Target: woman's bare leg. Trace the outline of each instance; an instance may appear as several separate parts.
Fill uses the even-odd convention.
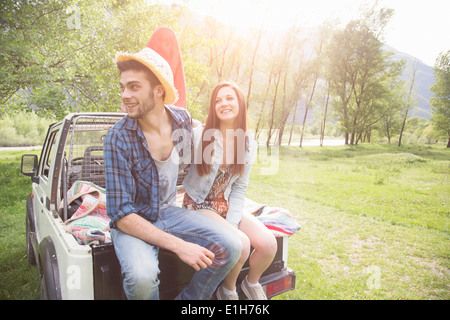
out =
[[[277,249],[277,243],[275,238],[271,231],[260,221],[257,218],[245,212],[239,225],[239,229],[249,238],[250,242],[254,249],[250,256],[249,265],[249,270],[247,278],[249,282],[254,284],[258,282],[261,276],[270,265],[274,259]]]

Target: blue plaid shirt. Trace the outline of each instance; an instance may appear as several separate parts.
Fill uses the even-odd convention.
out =
[[[158,171],[147,144],[146,140],[137,120],[125,116],[108,131],[104,143],[107,213],[111,221],[110,228],[117,228],[115,222],[131,213],[135,213],[152,222],[156,221],[160,205],[159,200],[159,180]],[[192,141],[191,134],[192,123],[189,113],[184,109],[172,106],[166,106],[172,117],[172,122],[174,146],[179,153],[181,159],[190,161]]]

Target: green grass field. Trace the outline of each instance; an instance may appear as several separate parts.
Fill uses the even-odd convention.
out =
[[[316,299],[320,300],[339,299],[418,299],[422,300],[435,299],[448,300],[450,296],[450,239],[449,235],[450,163],[450,151],[442,147],[405,146],[400,148],[394,146],[373,144],[359,146],[325,147],[282,147],[274,174],[264,175],[262,170],[267,164],[259,163],[254,166],[247,196],[257,202],[288,208],[303,228],[289,239],[289,251],[288,266],[296,272],[296,289],[275,298],[277,299]],[[39,299],[39,279],[37,269],[28,265],[25,248],[25,217],[26,197],[30,191],[30,179],[21,175],[19,170],[20,156],[26,152],[0,152],[0,271],[0,299]]]
[[[267,204],[288,208],[303,228],[290,238],[288,266],[297,272],[296,289],[276,298],[283,299],[450,299],[449,263],[450,243],[449,235],[450,197],[450,151],[443,148],[408,146],[400,148],[391,145],[371,145],[332,147],[310,147],[302,149],[295,147],[281,147],[279,169],[276,175],[264,175],[258,174],[265,165],[257,164],[253,172],[247,196],[252,199],[264,200]]]
[[[26,198],[31,191],[31,179],[20,174],[20,168],[21,154],[28,153],[40,154],[40,151],[13,152],[8,151],[6,152],[0,152],[0,184],[1,188],[0,197],[0,300],[5,299],[39,299],[39,274],[36,267],[29,265],[26,256],[25,224],[26,202]]]

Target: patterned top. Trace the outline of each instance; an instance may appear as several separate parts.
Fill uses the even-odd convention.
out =
[[[183,201],[183,207],[185,208],[197,210],[200,209],[206,209],[214,211],[218,214],[225,219],[228,211],[228,204],[224,197],[224,193],[229,183],[232,176],[232,168],[233,167],[229,166],[225,169],[219,168],[211,189],[205,199],[203,203],[199,204],[195,203],[189,196],[188,193],[185,193]]]

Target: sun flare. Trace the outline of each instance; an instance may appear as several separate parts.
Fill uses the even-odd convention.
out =
[[[274,30],[287,28],[291,26],[319,25],[326,19],[337,17],[344,19],[348,17],[356,11],[357,7],[352,0],[341,2],[338,7],[335,0],[317,0],[313,1],[297,0],[215,0],[211,1],[199,0],[190,0],[188,6],[198,13],[211,16],[222,22],[236,27],[253,28],[258,28],[264,25],[264,28]]]
[[[336,25],[345,26],[350,20],[360,18],[360,12],[361,6],[375,4],[374,0],[237,0],[159,0],[163,2],[177,3],[188,6],[192,10],[202,15],[211,16],[224,23],[246,32],[249,28],[258,29],[262,26],[267,30],[275,30],[286,29],[293,26],[302,27],[313,27],[321,25],[325,21],[331,21]],[[380,6],[395,9],[394,15],[386,30],[386,40],[390,46],[424,60],[430,66],[434,64],[435,59],[439,53],[448,50],[449,38],[448,32],[450,21],[447,17],[448,4],[441,0],[414,1],[408,0],[378,0]]]

